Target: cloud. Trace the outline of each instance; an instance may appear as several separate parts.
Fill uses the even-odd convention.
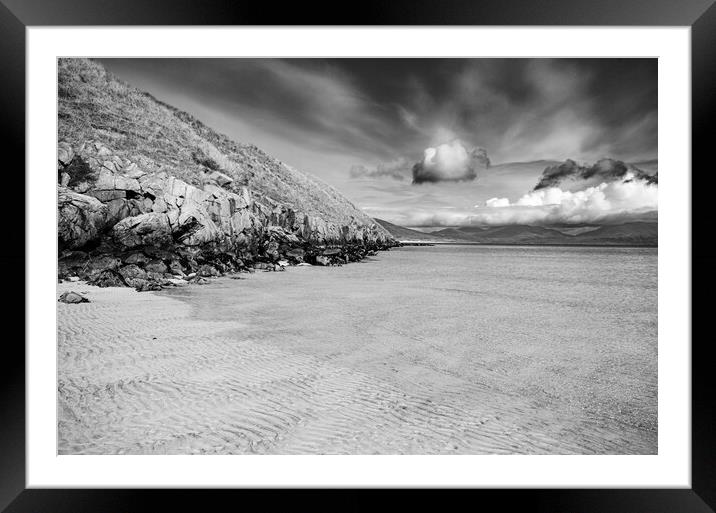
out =
[[[624,179],[629,175],[630,179],[650,183],[658,183],[658,176],[650,175],[632,165],[616,160],[605,158],[598,161],[593,166],[581,166],[571,159],[557,165],[547,167],[543,172],[534,190],[538,190],[562,185],[562,189],[573,190],[583,189],[588,186],[592,186]]]
[[[486,201],[486,206],[489,207],[505,207],[510,205],[509,199],[507,198],[491,198]]]
[[[493,198],[487,201],[485,206],[487,211],[472,217],[471,221],[481,221],[490,224],[533,223],[539,224],[597,222],[620,216],[626,218],[658,209],[658,185],[644,180],[637,180],[632,172],[627,172],[622,181],[604,182],[598,185],[574,192],[556,187],[549,187],[529,192],[512,204],[507,198]]]
[[[399,159],[388,163],[381,163],[374,167],[369,167],[362,165],[352,165],[349,172],[351,178],[391,178],[397,180],[404,180],[410,169],[409,162],[405,159]]]
[[[448,182],[471,181],[476,178],[478,168],[486,169],[490,162],[484,149],[478,148],[468,151],[464,145],[458,140],[425,149],[423,159],[414,165],[412,170],[413,176],[413,184],[420,184],[426,182]]]
[[[528,192],[514,201],[504,197],[494,197],[471,208],[450,208],[446,206],[433,206],[431,201],[408,207],[383,208],[376,206],[369,208],[369,214],[405,226],[451,226],[523,224],[538,225],[591,223],[620,223],[639,220],[655,220],[658,208],[658,185],[641,180],[635,180],[632,173],[627,173],[622,180],[602,184],[577,191],[568,191],[555,186]]]

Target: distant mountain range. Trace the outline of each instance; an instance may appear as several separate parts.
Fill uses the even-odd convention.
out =
[[[594,225],[582,224],[577,226],[565,225],[543,227],[526,225],[484,226],[475,226],[453,227],[427,233],[399,226],[379,219],[375,219],[397,239],[403,242],[447,243],[451,242],[485,244],[524,245],[589,245],[612,246],[639,246],[656,247],[658,243],[658,222],[631,222],[613,225]]]

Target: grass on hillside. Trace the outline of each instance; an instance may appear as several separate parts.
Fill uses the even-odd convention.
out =
[[[99,141],[111,148],[119,155],[136,163],[144,170],[150,173],[164,171],[196,186],[202,185],[206,172],[219,171],[233,178],[234,182],[225,188],[230,189],[246,185],[255,192],[301,212],[320,216],[334,223],[347,224],[353,219],[363,224],[372,224],[372,220],[333,188],[313,177],[295,170],[266,154],[253,145],[236,143],[224,135],[216,132],[192,116],[158,100],[150,94],[126,84],[107,72],[101,64],[87,59],[58,59],[58,137],[75,145],[91,140]]]

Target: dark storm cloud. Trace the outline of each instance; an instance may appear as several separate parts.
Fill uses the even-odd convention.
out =
[[[534,188],[535,191],[550,187],[560,187],[565,190],[583,189],[589,186],[612,182],[625,179],[641,181],[651,184],[659,183],[657,174],[651,175],[635,166],[621,161],[606,158],[601,159],[591,166],[587,165],[583,166],[570,159],[560,164],[547,167],[543,172],[537,184]]]

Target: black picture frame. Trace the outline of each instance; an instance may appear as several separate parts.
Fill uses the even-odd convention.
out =
[[[7,189],[5,206],[10,222],[3,231],[4,251],[0,252],[0,263],[6,287],[4,358],[0,387],[0,509],[9,512],[42,511],[140,511],[160,508],[205,509],[213,499],[244,500],[254,497],[259,491],[221,490],[96,490],[25,489],[25,325],[24,278],[33,270],[25,267],[25,194],[33,194],[19,177],[25,168],[25,30],[28,26],[103,25],[577,25],[626,25],[691,26],[692,33],[692,169],[699,169],[698,175],[692,174],[692,270],[692,341],[673,341],[692,344],[692,489],[479,490],[458,492],[451,500],[460,500],[459,494],[470,493],[469,504],[498,504],[501,510],[645,512],[704,512],[716,510],[716,423],[710,330],[706,322],[716,266],[716,258],[709,248],[710,209],[714,178],[711,135],[716,118],[716,7],[713,0],[499,0],[473,2],[466,0],[435,1],[397,0],[386,2],[364,0],[356,5],[294,3],[283,6],[231,0],[62,0],[0,0],[1,142]],[[320,500],[343,509],[358,509],[367,501],[383,501],[386,491],[366,495],[351,491],[339,495],[302,489],[291,494],[292,507],[317,506]],[[409,500],[424,506],[435,500],[447,507],[441,495],[426,497],[423,490],[415,490]],[[286,497],[271,492],[269,504]],[[23,227],[18,223],[22,211]]]

